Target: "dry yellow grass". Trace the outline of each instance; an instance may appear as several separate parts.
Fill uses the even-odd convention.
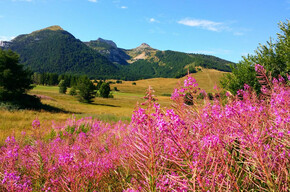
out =
[[[22,110],[20,111],[8,111],[0,110],[0,146],[8,136],[13,134],[18,138],[23,130],[29,134],[31,131],[31,124],[35,117],[39,119],[42,127],[48,129],[51,127],[53,121],[56,123],[64,122],[67,118],[71,118],[74,113],[77,118],[88,116],[102,120],[109,121],[127,120],[129,121],[137,102],[141,103],[145,101],[143,98],[148,87],[152,85],[159,103],[164,107],[168,107],[171,104],[169,96],[162,96],[165,94],[167,95],[172,93],[173,89],[178,86],[178,82],[183,82],[183,79],[163,78],[157,78],[153,79],[149,79],[136,81],[136,85],[132,85],[133,81],[125,81],[121,84],[112,84],[111,88],[117,87],[120,91],[114,93],[114,98],[110,99],[99,98],[95,98],[93,104],[85,104],[78,102],[77,98],[69,95],[58,94],[58,87],[38,86],[29,92],[30,94],[46,96],[42,98],[42,103],[67,111],[67,113],[62,112],[58,113],[43,111]],[[215,70],[204,69],[203,72],[199,72],[193,75],[196,79],[200,87],[208,92],[214,92],[213,88],[215,84],[219,82],[219,80],[223,73]]]
[[[115,87],[113,86],[117,87],[120,91],[120,92],[129,93],[133,93],[144,94],[144,90],[148,89],[149,86],[153,87],[154,90],[156,95],[170,94],[172,93],[174,88],[178,86],[179,83],[183,83],[185,77],[180,79],[170,78],[160,78],[148,79],[136,81],[125,81],[121,84],[115,84],[110,86]],[[191,75],[196,79],[198,83],[200,88],[205,90],[207,92],[215,92],[214,88],[215,84],[219,86],[219,83],[220,79],[225,72],[221,72],[216,70],[210,69],[203,69],[203,71],[201,72],[195,73]],[[137,85],[132,85],[133,82],[137,83],[135,84]]]

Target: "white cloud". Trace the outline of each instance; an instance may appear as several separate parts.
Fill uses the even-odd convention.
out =
[[[122,6],[119,8],[123,9],[127,9],[129,7],[125,6]]]
[[[9,41],[15,38],[14,36],[10,37],[11,36],[0,36],[0,41]]]
[[[149,21],[151,23],[159,23],[159,21],[154,18],[150,18]]]
[[[99,1],[97,0],[87,0],[90,2],[97,3]]]
[[[208,30],[217,32],[220,31],[224,30],[229,28],[224,23],[211,21],[207,20],[193,19],[186,18],[179,21],[177,22],[180,24],[187,25],[185,26],[197,27]]]

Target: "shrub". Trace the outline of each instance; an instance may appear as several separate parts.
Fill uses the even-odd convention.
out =
[[[119,91],[117,87],[114,87],[114,91]]]
[[[222,78],[221,83],[223,87],[232,92],[232,94],[236,94],[238,90],[242,89],[245,83],[249,85],[258,93],[260,93],[261,86],[259,80],[256,76],[255,68],[255,64],[260,64],[274,77],[278,79],[280,75],[287,80],[287,76],[290,72],[289,64],[290,58],[290,53],[289,49],[290,45],[290,22],[288,19],[285,23],[280,22],[279,27],[281,32],[277,34],[277,42],[268,41],[266,45],[260,45],[256,50],[254,55],[249,55],[243,58],[243,60],[238,63],[236,67],[232,67],[232,73],[228,73]]]

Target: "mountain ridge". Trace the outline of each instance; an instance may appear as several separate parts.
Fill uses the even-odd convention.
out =
[[[76,38],[58,25],[54,25],[46,28],[35,31],[29,34],[20,35],[8,42],[4,41],[0,46],[5,49],[12,49],[20,54],[21,62],[28,68],[35,72],[50,72],[59,74],[64,73],[83,75],[87,75],[92,78],[108,78],[129,79],[133,80],[157,77],[179,77],[186,74],[188,69],[192,72],[196,72],[197,67],[211,68],[223,71],[231,71],[229,65],[234,63],[217,57],[199,54],[191,54],[175,51],[162,51],[153,48],[145,42],[133,49],[127,49],[119,48],[114,41],[101,38],[87,42],[83,42]]]

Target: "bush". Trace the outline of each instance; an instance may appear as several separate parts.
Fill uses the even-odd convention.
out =
[[[263,66],[270,74],[271,72],[272,77],[279,78],[279,74],[280,75],[287,80],[287,74],[290,74],[290,67],[289,63],[290,59],[290,49],[289,51],[290,43],[290,22],[288,19],[287,22],[279,24],[281,32],[277,34],[278,38],[277,42],[273,43],[272,40],[268,41],[266,45],[262,45],[255,51],[255,55],[248,55],[247,57],[243,57],[243,60],[238,63],[236,67],[232,67],[232,73],[225,75],[221,81],[222,86],[232,92],[232,94],[237,94],[237,90],[243,89],[245,83],[250,86],[258,93],[260,93],[261,85],[255,71],[255,64],[259,64]]]

